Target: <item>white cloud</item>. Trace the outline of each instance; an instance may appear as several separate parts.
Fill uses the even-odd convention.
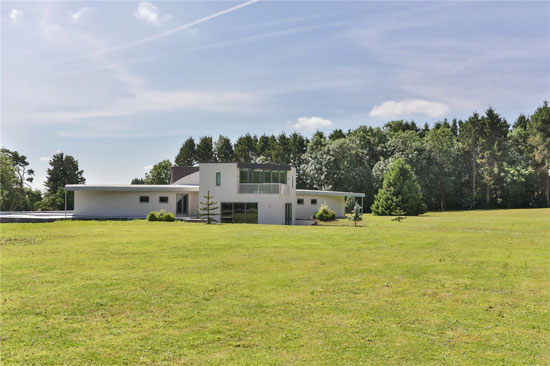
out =
[[[143,167],[143,169],[148,171],[152,169],[153,167],[153,165],[147,165]]]
[[[73,22],[78,22],[84,13],[88,12],[93,9],[89,7],[84,7],[76,12],[72,13],[74,12],[69,11],[69,14]]]
[[[299,117],[296,122],[293,126],[294,129],[303,130],[314,130],[329,127],[333,125],[333,121],[319,117]]]
[[[438,118],[446,115],[451,111],[448,105],[442,103],[419,99],[406,99],[401,101],[387,101],[373,107],[369,113],[369,117],[392,118],[396,118],[409,117],[415,115],[424,115],[433,118]]]
[[[40,157],[40,159],[38,160],[45,162],[49,162],[50,158],[48,157]]]
[[[9,17],[13,23],[17,23],[17,22],[19,19],[23,14],[23,12],[19,10],[15,9],[12,9],[9,15]]]
[[[34,116],[44,118],[47,120],[59,122],[73,122],[71,121],[93,118],[105,118],[127,116],[148,112],[154,112],[176,110],[185,110],[230,111],[244,111],[249,110],[251,105],[258,103],[261,99],[257,96],[250,94],[238,92],[200,92],[181,90],[168,91],[148,90],[144,90],[139,92],[132,97],[120,100],[109,106],[78,111],[60,111],[43,113]]]
[[[145,21],[148,24],[159,24],[171,18],[170,14],[162,17],[159,16],[159,10],[156,6],[149,2],[140,2],[137,9],[133,14],[136,19]]]

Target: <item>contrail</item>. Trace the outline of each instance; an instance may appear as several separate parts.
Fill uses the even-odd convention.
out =
[[[155,40],[169,36],[175,33],[202,23],[217,17],[234,11],[259,1],[260,0],[251,0],[246,2],[224,10],[218,12],[199,19],[191,22],[163,32],[138,40],[116,46],[98,51],[98,53],[102,54],[129,48],[135,46],[150,42]]]

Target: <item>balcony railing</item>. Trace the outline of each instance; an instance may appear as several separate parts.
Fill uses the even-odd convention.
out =
[[[288,188],[286,184],[272,183],[239,183],[239,194],[288,194]]]

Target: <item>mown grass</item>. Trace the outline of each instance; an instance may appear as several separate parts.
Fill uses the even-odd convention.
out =
[[[130,222],[62,222],[39,224],[1,224],[1,352],[4,365],[135,365],[208,364],[277,365],[286,364],[367,365],[416,364],[439,365],[550,364],[550,209],[431,213],[394,223],[387,217],[365,216],[364,227],[353,228],[353,222],[339,221],[340,226],[291,227],[254,225],[214,225],[136,221]]]

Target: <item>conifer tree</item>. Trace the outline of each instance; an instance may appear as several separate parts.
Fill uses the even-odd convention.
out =
[[[378,215],[382,216],[393,215],[401,209],[407,216],[415,216],[426,212],[426,207],[422,200],[422,196],[420,187],[416,181],[416,178],[411,168],[405,163],[403,159],[396,159],[385,174],[383,186],[375,197],[375,201],[371,208],[374,215]]]
[[[354,226],[357,226],[357,222],[362,220],[361,206],[359,204],[355,203],[355,205],[352,211],[352,213],[350,217],[349,218],[350,221],[354,221]]]
[[[206,196],[202,197],[207,201],[201,202],[200,215],[201,217],[205,217],[206,218],[206,222],[207,224],[211,224],[213,222],[217,222],[217,221],[213,216],[218,214],[218,213],[214,211],[219,209],[219,207],[215,205],[219,204],[218,203],[212,200],[215,196],[211,196],[209,191],[208,191]]]

